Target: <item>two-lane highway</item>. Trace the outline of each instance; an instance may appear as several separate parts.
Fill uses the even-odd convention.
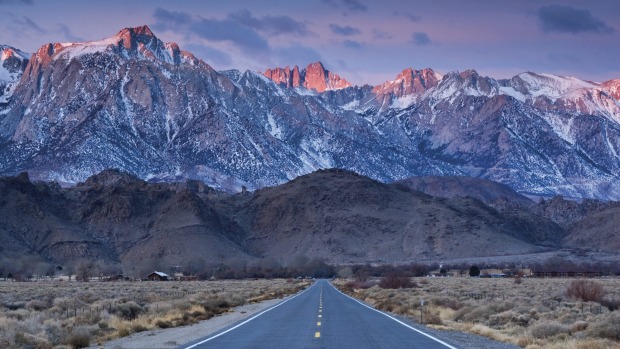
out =
[[[354,348],[358,349],[369,348],[408,348],[443,349],[456,347],[419,331],[396,319],[341,293],[328,282],[322,279],[306,290],[234,326],[182,347],[186,349],[211,348],[224,348],[228,349],[243,348],[333,348],[343,349]]]

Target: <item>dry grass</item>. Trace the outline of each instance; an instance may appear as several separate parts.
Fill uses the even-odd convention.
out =
[[[345,280],[336,283],[344,291],[378,308],[420,321],[420,301],[424,299],[423,323],[435,328],[462,331],[489,337],[496,340],[512,343],[528,349],[546,349],[565,348],[572,349],[607,348],[620,349],[620,311],[614,309],[614,305],[620,298],[620,278],[605,278],[593,280],[551,279],[522,278],[518,283],[512,279],[456,278],[430,278],[414,279],[420,287],[408,289],[383,289],[378,286],[357,289]],[[595,293],[600,302],[585,302],[573,293],[577,288],[589,295]]]
[[[0,281],[0,348],[79,348],[147,330],[188,325],[226,312],[239,305],[274,298],[280,298],[304,288],[308,283],[283,280],[224,280],[199,282],[95,282],[87,283],[50,281],[25,283]]]

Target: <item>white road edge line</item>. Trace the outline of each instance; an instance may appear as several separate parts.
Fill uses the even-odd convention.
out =
[[[433,336],[415,328],[405,323],[398,319],[387,314],[368,305],[344,293],[339,290],[333,285],[329,283],[331,286],[343,295],[347,297],[365,307],[372,310],[377,312],[391,319],[404,326],[425,336],[451,349],[459,349],[453,346],[452,346]]]
[[[281,302],[271,307],[248,319],[223,332],[208,338],[202,341],[186,347],[183,349],[190,349],[207,342],[219,337],[242,326],[247,323],[272,310],[303,294],[318,284],[316,281],[312,286],[309,287],[305,290],[288,299]]]

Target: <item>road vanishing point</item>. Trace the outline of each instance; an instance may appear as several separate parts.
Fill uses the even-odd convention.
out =
[[[225,349],[250,348],[288,349],[325,348],[350,349],[381,348],[457,349],[455,345],[446,342],[423,332],[390,315],[386,314],[342,293],[325,280],[319,280],[307,289],[235,325],[183,346],[178,349],[218,348]]]

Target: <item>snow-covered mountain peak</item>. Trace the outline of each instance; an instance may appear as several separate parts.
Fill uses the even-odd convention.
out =
[[[615,79],[603,83],[602,86],[610,95],[613,98],[619,103],[620,103],[620,79]]]
[[[573,77],[567,77],[541,73],[526,72],[518,75],[507,81],[502,81],[503,87],[511,88],[523,96],[521,99],[529,97],[535,98],[540,96],[544,96],[552,100],[555,100],[573,92],[583,89],[590,89],[599,88],[598,84]],[[508,95],[510,91],[506,91]]]
[[[26,66],[29,60],[29,54],[10,46],[6,45],[0,45],[0,104],[4,104],[7,103],[12,94],[17,83],[21,77]]]
[[[0,44],[0,62],[3,62],[11,58],[13,58],[21,60],[28,60],[30,54],[24,52],[20,50],[10,46]]]
[[[462,95],[478,97],[482,96],[491,97],[495,96],[499,94],[499,85],[497,81],[488,77],[480,76],[475,70],[471,69],[461,72],[454,71],[445,74],[435,89],[429,91],[433,98],[438,99],[447,99],[452,103],[458,96]]]
[[[102,40],[77,43],[68,42],[44,45],[37,53],[37,61],[45,61],[49,59],[65,59],[69,61],[74,58],[89,54],[100,53],[108,53],[115,54],[127,59],[147,59],[152,61],[173,64],[179,64],[184,61],[189,61],[194,63],[195,58],[190,53],[180,50],[176,43],[164,43],[154,35],[148,26],[141,26],[132,28],[125,28],[121,30],[113,36]]]

